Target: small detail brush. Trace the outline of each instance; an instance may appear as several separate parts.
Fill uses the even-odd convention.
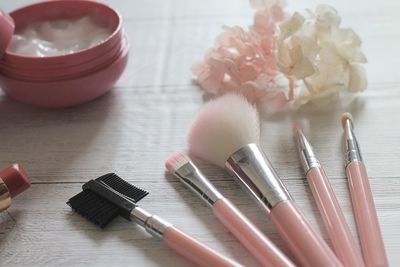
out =
[[[190,151],[195,155],[217,165],[225,167],[234,175],[247,191],[268,214],[278,231],[301,266],[310,267],[320,266],[329,267],[343,266],[323,239],[310,224],[290,195],[259,145],[260,135],[260,124],[257,110],[244,97],[233,94],[227,94],[205,104],[202,110],[196,119],[190,131],[188,140]]]
[[[206,203],[210,205],[215,215],[252,254],[263,266],[270,267],[293,267],[295,266],[268,238],[264,236],[258,228],[227,199],[223,197],[221,193],[217,190],[188,157],[182,153],[178,152],[171,155],[166,161],[166,167],[168,171],[176,176],[186,185],[200,196]]]
[[[351,115],[348,113],[343,113],[341,120],[344,131],[343,137],[345,160],[346,160],[345,169],[348,179],[350,193],[358,232],[365,262],[367,267],[385,267],[389,265],[387,259],[376,210],[365,166],[362,159],[360,148],[353,130],[354,125]]]
[[[303,133],[300,123],[295,123],[293,129],[294,138],[297,144],[298,152],[306,177],[319,210],[337,256],[341,261],[345,267],[361,267],[365,266],[363,260],[360,250],[345,219],[344,215],[328,178],[319,161],[316,157],[310,144]]]
[[[11,199],[24,191],[30,187],[30,182],[24,170],[20,164],[14,164],[7,167],[0,171],[0,212],[1,212],[9,208],[11,204]]]
[[[193,263],[199,266],[214,266],[218,267],[239,266],[243,266],[218,253],[186,234],[176,228],[169,223],[137,206],[136,202],[146,196],[148,192],[134,186],[125,181],[115,174],[111,173],[94,180],[91,180],[83,185],[83,191],[70,199],[67,204],[75,211],[101,227],[104,227],[116,217],[121,216],[128,220],[133,220],[146,229],[146,231],[154,236],[162,238],[167,245],[173,250]]]

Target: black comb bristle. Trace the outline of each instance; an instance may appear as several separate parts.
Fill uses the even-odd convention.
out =
[[[148,192],[132,185],[113,173],[109,173],[100,177],[95,180],[90,180],[82,186],[83,191],[70,199],[67,203],[74,210],[81,215],[103,228],[104,227],[117,216],[121,216],[127,220],[131,220],[131,211],[136,207],[136,203],[146,196]]]
[[[81,192],[70,199],[67,203],[73,210],[102,228],[103,228],[110,222],[119,215],[119,208],[115,205],[109,201],[99,196],[91,191],[86,189]]]
[[[110,173],[102,176],[96,179],[97,181],[105,183],[107,185],[116,191],[124,195],[125,197],[129,198],[136,203],[142,199],[147,195],[149,194],[148,192],[133,185],[127,182],[114,173]]]

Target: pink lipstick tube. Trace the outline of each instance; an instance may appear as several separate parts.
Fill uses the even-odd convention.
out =
[[[264,153],[257,144],[249,144],[244,146],[231,155],[226,162],[226,166],[234,175],[250,194],[254,197],[257,202],[270,216],[272,221],[280,234],[300,265],[307,267],[323,266],[326,267],[338,267],[343,266],[335,255],[323,239],[310,224],[291,197]]]
[[[282,253],[260,230],[227,199],[220,193],[191,161],[188,162],[175,171],[174,175],[178,177],[181,181],[197,194],[211,206],[213,211],[216,216],[224,225],[248,250],[264,267],[294,267],[295,265],[291,262],[289,258]]]
[[[344,122],[343,126],[344,130],[344,149],[346,160],[346,165],[345,170],[347,174],[353,208],[364,259],[367,267],[385,267],[389,266],[387,259],[376,210],[365,166],[362,160],[361,152],[355,135],[353,131],[353,124],[349,116]]]
[[[30,182],[24,170],[21,165],[17,164],[13,164],[0,171],[0,212],[5,210],[10,207],[11,203],[11,199],[26,190],[30,186]]]
[[[320,163],[316,157],[310,144],[304,135],[300,127],[296,127],[294,134],[301,163],[306,174],[308,182],[317,205],[337,256],[345,267],[361,267],[365,266],[360,250],[345,219],[343,212],[327,177]]]
[[[206,246],[190,236],[179,230],[169,223],[166,222],[157,216],[151,214],[139,207],[135,207],[131,213],[131,219],[134,220],[141,225],[152,235],[163,239],[167,246],[174,251],[193,263],[197,266],[206,267],[241,267],[242,265],[228,258]]]

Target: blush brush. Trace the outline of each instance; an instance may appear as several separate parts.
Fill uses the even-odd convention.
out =
[[[189,188],[199,195],[206,203],[210,205],[215,215],[228,229],[249,251],[264,267],[294,267],[295,265],[243,214],[226,198],[219,192],[203,174],[190,159],[191,158],[180,152],[178,152],[171,155],[166,161],[166,167],[169,172],[173,174]]]
[[[176,228],[171,224],[163,220],[157,216],[151,214],[135,204],[149,193],[132,185],[112,172],[94,180],[91,180],[83,185],[83,191],[71,198],[67,203],[75,211],[89,220],[103,228],[115,218],[120,216],[130,221],[132,220],[145,228],[147,232],[156,237],[162,238],[168,247],[198,266],[214,266],[218,267],[239,266],[243,266],[222,255],[203,244]]]
[[[189,133],[188,141],[190,150],[193,154],[212,163],[225,168],[232,173],[239,182],[269,216],[281,236],[301,266],[312,267],[316,266],[337,267],[342,265],[329,247],[308,221],[292,198],[259,144],[260,136],[260,124],[257,110],[244,97],[233,94],[227,94],[205,104],[195,120]]]

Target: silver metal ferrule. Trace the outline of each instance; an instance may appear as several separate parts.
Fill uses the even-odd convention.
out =
[[[353,130],[353,124],[351,120],[346,118],[346,122],[344,126],[343,141],[344,150],[345,158],[345,166],[352,162],[357,162],[362,161],[361,151],[359,147],[358,143]]]
[[[146,229],[146,231],[153,235],[153,236],[162,238],[163,235],[166,229],[172,226],[173,225],[169,223],[156,216],[149,213],[143,209],[137,206],[131,212],[131,219],[135,221]]]
[[[309,143],[301,129],[297,129],[295,133],[295,138],[297,145],[298,154],[300,159],[301,164],[306,175],[308,171],[312,168],[317,167],[321,167],[321,165],[319,161],[316,157],[313,151],[311,144]]]
[[[257,144],[249,144],[244,146],[231,155],[227,161],[226,166],[234,175],[251,195],[254,197],[261,207],[265,209],[269,212],[274,206],[283,201],[291,200],[292,199],[289,193],[285,187],[263,151]]]
[[[219,192],[202,173],[193,163],[194,162],[189,161],[189,162],[185,164],[177,170],[174,174],[176,176],[189,188],[202,198],[208,204],[212,205],[219,199],[224,198]]]

